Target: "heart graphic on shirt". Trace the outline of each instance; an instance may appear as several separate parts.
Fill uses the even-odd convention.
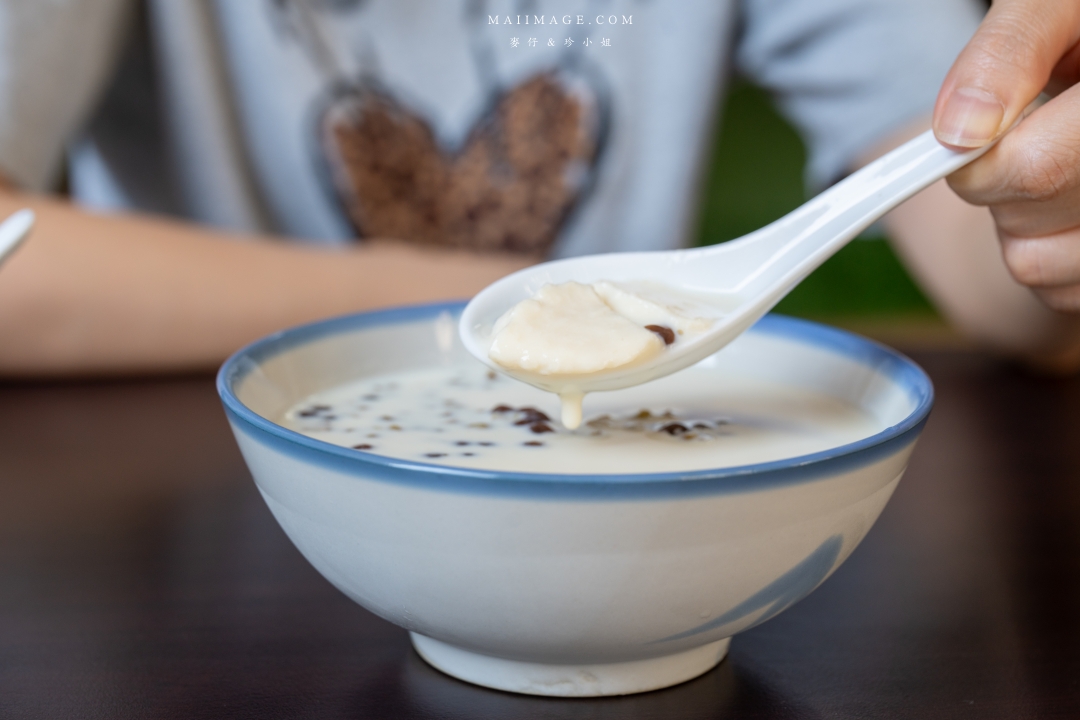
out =
[[[534,76],[502,94],[475,124],[458,152],[442,150],[428,123],[385,92],[368,86],[350,88],[335,95],[320,118],[320,142],[334,185],[359,236],[394,238],[454,248],[543,252],[550,247],[569,214],[589,184],[601,150],[605,121],[599,95],[585,82],[554,71]]]

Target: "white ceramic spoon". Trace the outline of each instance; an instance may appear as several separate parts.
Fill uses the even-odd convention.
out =
[[[940,145],[929,130],[847,177],[784,217],[741,238],[706,248],[656,252],[616,253],[572,258],[539,264],[507,276],[484,289],[468,303],[458,325],[465,347],[482,362],[541,388],[565,395],[619,389],[649,381],[692,365],[722,348],[752,325],[810,273],[872,223],[916,193],[982,155],[990,146],[967,152],[955,152]],[[713,306],[716,320],[707,332],[689,341],[681,340],[647,362],[574,378],[572,389],[559,377],[526,376],[494,364],[488,356],[493,324],[507,310],[532,295],[544,284],[574,281],[586,284],[602,280],[659,282]]]
[[[35,221],[34,212],[28,209],[23,209],[14,213],[0,224],[0,264],[4,261],[21,243],[29,233]]]

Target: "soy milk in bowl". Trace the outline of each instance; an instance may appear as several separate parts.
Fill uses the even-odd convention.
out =
[[[363,314],[297,328],[260,341],[230,358],[219,375],[219,390],[242,451],[266,503],[294,543],[321,573],[359,604],[408,630],[420,655],[455,677],[499,689],[545,695],[578,696],[622,694],[665,687],[704,673],[723,658],[732,635],[767,620],[813,590],[848,556],[871,526],[898,482],[932,403],[931,384],[907,359],[855,336],[802,321],[769,316],[724,351],[678,374],[628,390],[593,394],[577,429],[559,423],[559,402],[553,395],[491,372],[458,346],[453,328],[460,306],[434,305]]]

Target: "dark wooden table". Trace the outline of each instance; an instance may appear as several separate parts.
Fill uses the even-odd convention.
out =
[[[552,700],[510,695],[464,684],[432,670],[411,651],[405,633],[361,609],[332,588],[298,555],[263,505],[230,436],[209,378],[65,384],[0,386],[0,718],[39,718],[530,718],[1080,718],[1080,380],[1035,379],[975,354],[942,353],[917,355],[937,384],[938,404],[904,481],[875,527],[847,563],[813,595],[768,623],[735,638],[728,660],[699,679],[668,690],[616,699]]]

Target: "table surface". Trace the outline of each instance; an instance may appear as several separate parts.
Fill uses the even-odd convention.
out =
[[[696,680],[663,691],[612,699],[560,700],[510,695],[464,684],[428,667],[410,648],[405,632],[357,607],[323,580],[290,544],[257,494],[227,427],[210,378],[0,386],[0,718],[246,717],[421,718],[1010,718],[1080,718],[1080,381],[1035,378],[973,353],[943,352],[916,355],[934,380],[939,400],[906,475],[877,524],[847,562],[816,592],[776,618],[735,638],[722,665]]]

